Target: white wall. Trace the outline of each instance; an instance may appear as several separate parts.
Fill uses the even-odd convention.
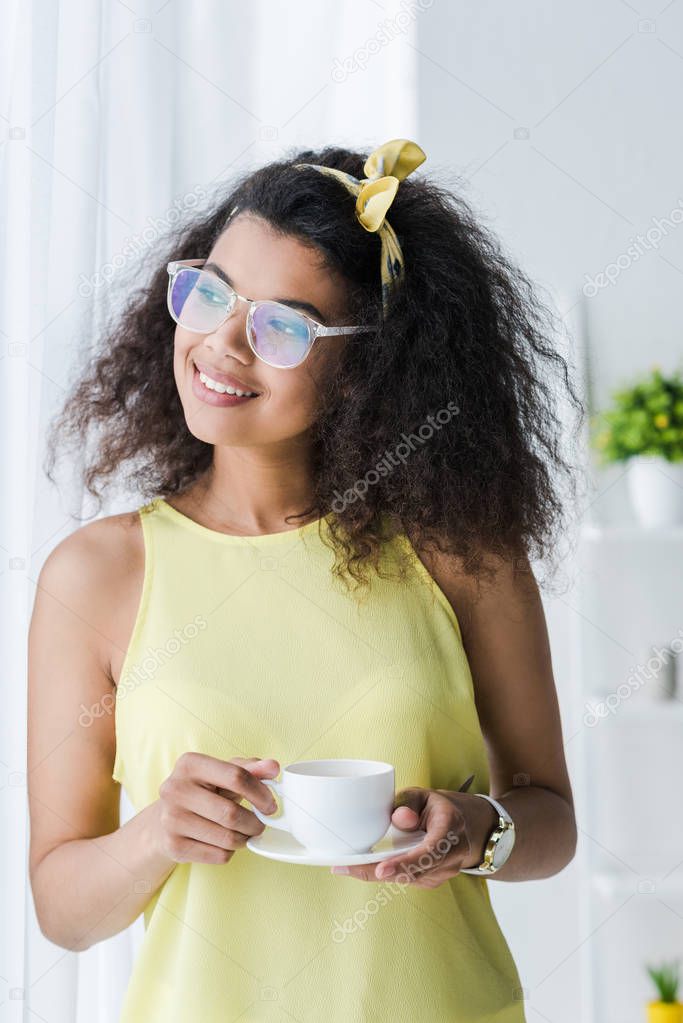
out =
[[[586,316],[596,405],[603,407],[614,387],[655,362],[668,370],[682,364],[680,291],[683,280],[683,239],[682,210],[680,104],[683,93],[683,5],[624,0],[580,0],[570,5],[524,0],[511,4],[482,0],[477,4],[435,2],[422,13],[418,26],[420,139],[432,172],[439,163],[444,177],[478,209],[512,255],[556,298],[559,310],[575,325],[578,312]],[[683,955],[681,895],[647,902],[630,899],[628,909],[593,901],[594,914],[607,930],[591,935],[579,912],[579,857],[564,872],[549,880],[519,886],[490,882],[494,905],[521,969],[529,1019],[568,1023],[582,1017],[577,984],[581,957],[596,958],[601,934],[610,934],[611,970],[605,977],[617,1020],[642,1020],[642,1003],[652,995],[641,966],[644,953],[657,951],[657,934],[667,935],[666,956]],[[614,689],[653,643],[682,623],[679,543],[654,580],[638,570],[631,550],[604,551],[592,577],[603,586],[588,619],[580,615],[576,591],[546,599],[568,762],[579,803],[580,843],[594,845],[578,780],[583,726],[581,684]],[[638,757],[650,803],[662,789],[660,815],[666,815],[673,784],[664,767],[673,763],[657,742],[681,742],[680,722],[672,735],[653,721],[640,734],[628,763]],[[609,522],[631,519],[621,467],[597,475],[590,517]],[[631,781],[614,752],[601,765],[614,778],[601,781],[601,799],[617,794],[633,813],[631,832],[638,834],[644,790],[628,790]],[[573,642],[580,624],[588,646],[583,665],[600,665],[599,676],[577,678]],[[623,853],[623,832],[608,846],[611,854]],[[608,284],[596,276],[616,262]],[[657,600],[665,600],[666,618],[657,615]],[[660,866],[674,867],[674,849]],[[678,928],[678,943],[671,941],[671,924]]]

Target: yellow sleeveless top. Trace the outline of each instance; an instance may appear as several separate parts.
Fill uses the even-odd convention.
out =
[[[409,555],[409,577],[403,581],[373,575],[370,594],[359,602],[330,572],[335,553],[321,539],[328,517],[285,532],[245,537],[211,531],[157,498],[139,508],[145,547],[144,582],[138,611],[118,686],[115,711],[117,749],[112,777],[123,785],[137,813],[158,798],[159,787],[183,751],[197,751],[226,760],[238,756],[275,757],[282,767],[301,759],[357,758],[387,761],[395,766],[396,790],[410,786],[457,789],[470,774],[476,775],[469,791],[489,792],[488,763],[473,696],[473,685],[456,614],[403,533],[384,544],[382,559],[387,566],[401,549]],[[419,1020],[423,1023],[525,1023],[519,975],[492,908],[486,878],[462,873],[430,891],[389,880],[368,881],[331,874],[329,869],[272,861],[241,847],[226,864],[178,863],[144,909],[145,933],[126,993],[120,1023],[378,1023]]]

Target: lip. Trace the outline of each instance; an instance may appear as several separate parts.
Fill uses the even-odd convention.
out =
[[[191,382],[192,393],[205,404],[209,406],[223,408],[251,403],[258,400],[258,397],[239,396],[225,392],[223,393],[215,391],[206,387],[200,380],[200,371],[195,364],[192,371],[192,384]]]
[[[246,384],[232,375],[221,372],[206,364],[193,359],[194,364],[199,371],[204,373],[215,381],[245,392],[252,392],[258,395],[260,393],[256,388]]]

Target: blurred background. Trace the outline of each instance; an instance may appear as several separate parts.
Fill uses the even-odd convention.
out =
[[[89,510],[78,482],[78,464],[57,492],[40,468],[49,424],[108,317],[169,228],[204,205],[213,188],[295,146],[349,145],[367,151],[396,136],[416,140],[428,155],[421,169],[464,197],[548,297],[557,312],[590,419],[582,441],[587,483],[563,592],[544,595],[579,828],[578,856],[559,876],[521,884],[489,883],[494,908],[519,968],[529,1023],[638,1023],[660,995],[646,967],[683,957],[683,820],[679,804],[683,767],[683,680],[676,656],[683,647],[683,409],[681,315],[683,275],[683,139],[679,124],[683,85],[683,4],[678,0],[578,0],[574,3],[422,0],[292,0],[287,4],[225,0],[55,0],[50,4],[4,0],[0,46],[0,457],[3,501],[0,511],[2,710],[0,717],[0,894],[0,1020],[114,1023],[142,929],[141,918],[127,932],[77,955],[49,943],[36,926],[26,868],[28,833],[25,772],[26,630],[41,564],[58,541],[78,526],[69,514]],[[104,513],[137,507],[136,495],[120,493]]]

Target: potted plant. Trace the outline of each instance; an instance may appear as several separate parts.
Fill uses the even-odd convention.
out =
[[[634,381],[631,386],[612,392],[613,406],[592,418],[593,445],[600,454],[602,464],[618,462],[627,463],[627,479],[629,494],[637,519],[646,527],[674,525],[683,522],[683,377],[679,371],[664,376],[658,366],[653,366],[649,374]]]
[[[679,981],[678,972],[678,965],[679,960],[675,960],[670,966],[664,965],[658,968],[647,966],[647,970],[656,987],[659,1000],[647,1002],[647,1023],[681,1023],[683,1019],[683,1003],[677,1000],[677,994]]]

